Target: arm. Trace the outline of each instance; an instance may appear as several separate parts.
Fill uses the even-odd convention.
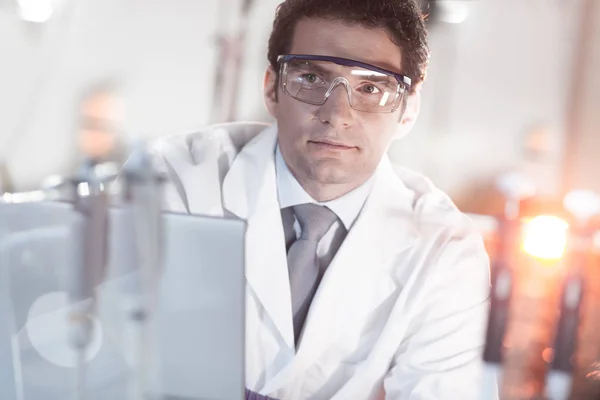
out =
[[[471,233],[454,239],[445,244],[436,263],[432,277],[425,288],[426,293],[417,309],[415,318],[405,340],[401,343],[392,363],[392,367],[384,381],[386,399],[405,400],[440,400],[444,399],[479,400],[481,395],[482,355],[488,311],[489,281],[489,259],[479,234]]]

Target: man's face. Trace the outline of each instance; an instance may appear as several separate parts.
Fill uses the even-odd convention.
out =
[[[399,109],[391,113],[371,113],[354,110],[350,105],[344,85],[339,85],[322,106],[307,104],[290,97],[275,85],[275,71],[268,69],[265,82],[265,96],[267,107],[278,124],[278,141],[283,156],[291,171],[301,184],[309,182],[321,185],[343,185],[351,188],[359,186],[372,175],[395,134],[409,129],[417,113],[412,105],[404,119]],[[402,57],[400,49],[389,38],[385,30],[346,25],[340,21],[316,19],[304,19],[297,25],[290,54],[322,55],[346,58],[367,63],[402,74]],[[278,101],[275,100],[274,91],[278,91]]]
[[[115,148],[117,144],[117,136],[116,127],[120,112],[119,102],[116,96],[111,93],[99,92],[84,100],[80,108],[80,131],[78,137],[80,150],[87,156],[94,158],[102,158],[108,156]]]

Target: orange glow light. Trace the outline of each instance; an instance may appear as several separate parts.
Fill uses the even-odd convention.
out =
[[[565,252],[567,237],[567,231],[569,227],[567,222],[555,216],[538,216],[525,223],[523,235],[523,250],[528,254],[536,258],[546,260],[556,260],[561,258]]]

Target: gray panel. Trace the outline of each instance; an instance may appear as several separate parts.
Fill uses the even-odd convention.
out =
[[[244,300],[245,296],[244,255],[245,222],[240,221],[174,214],[164,214],[165,265],[160,282],[159,308],[156,314],[160,368],[159,385],[171,396],[210,399],[242,399],[244,395]],[[69,261],[67,240],[56,238],[33,242],[10,253],[10,266],[0,265],[0,321],[14,320],[14,325],[0,323],[0,399],[15,399],[14,375],[10,337],[16,337],[19,346],[18,359],[22,366],[25,400],[49,400],[71,398],[75,373],[74,368],[61,366],[48,361],[31,342],[26,326],[48,324],[49,333],[58,325],[67,323],[62,319],[46,320],[47,314],[33,321],[30,314],[33,302],[42,295],[64,291]],[[130,364],[127,336],[129,325],[124,311],[128,293],[139,284],[133,249],[133,233],[125,210],[113,209],[110,216],[109,267],[107,281],[98,288],[99,300],[98,308],[102,338],[97,353],[86,365],[88,399],[127,399]],[[72,215],[68,204],[38,204],[0,205],[0,241],[9,232],[23,231],[44,226],[64,226]],[[58,346],[66,346],[66,336],[50,338]]]
[[[209,399],[242,399],[244,394],[244,335],[245,311],[244,244],[245,224],[237,220],[205,219],[202,224],[192,218],[172,215],[166,219],[167,231],[174,233],[167,238],[166,260],[169,267],[162,282],[162,311],[159,315],[161,342],[167,346],[161,350],[163,370],[164,388],[168,394]]]
[[[164,259],[167,266],[162,272],[159,290],[159,307],[157,315],[160,376],[160,383],[165,394],[190,398],[211,399],[242,399],[244,395],[245,290],[244,259],[244,242],[246,223],[240,220],[205,217],[165,213],[164,226],[166,233]],[[127,209],[113,210],[111,217],[111,232],[110,247],[114,250],[111,256],[110,284],[105,286],[106,291],[117,297],[129,290],[134,290],[139,284],[139,277],[131,266],[135,264],[134,246]]]
[[[37,297],[36,293],[42,293],[48,290],[52,291],[58,280],[54,273],[44,268],[36,268],[39,258],[34,250],[28,253],[25,260],[30,266],[27,272],[23,268],[9,269],[6,262],[14,257],[15,253],[10,254],[6,253],[0,254],[0,283],[0,399],[17,399],[16,376],[23,376],[22,364],[20,354],[14,354],[11,345],[13,334],[22,328],[30,306]],[[0,203],[0,244],[6,239],[9,233],[23,232],[36,228],[59,226],[69,219],[70,205],[63,203],[36,203],[6,204]],[[18,289],[18,298],[13,298],[12,294]],[[30,278],[23,282],[26,275]],[[24,385],[19,385],[22,390]]]
[[[8,333],[17,344],[19,354],[11,354],[9,358],[0,360],[0,369],[3,375],[16,372],[22,376],[22,390],[25,400],[61,400],[72,397],[76,371],[67,365],[75,358],[67,339],[67,310],[66,286],[71,265],[69,246],[72,241],[71,233],[68,229],[69,224],[76,216],[67,203],[24,203],[1,205],[2,229],[1,239],[13,239],[19,235],[28,237],[27,242],[12,247],[11,251],[5,253],[4,262],[0,265],[4,285],[0,291],[1,301],[10,307],[0,318],[9,323],[2,325],[9,327]],[[89,390],[89,399],[125,398],[127,372],[126,365],[115,344],[102,331],[102,340],[95,355],[86,365],[86,385]],[[15,371],[7,362],[15,357],[18,361],[19,371]],[[16,398],[9,394],[9,389],[2,387],[0,398]],[[43,312],[36,315],[31,313],[40,306]],[[2,344],[10,342],[10,338],[0,337]],[[50,230],[55,234],[39,235]]]

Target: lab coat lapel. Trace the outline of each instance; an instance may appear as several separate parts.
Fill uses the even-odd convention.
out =
[[[395,173],[389,160],[386,156],[380,164],[372,190],[361,214],[347,236],[327,271],[312,302],[296,358],[293,364],[283,371],[265,388],[267,393],[277,390],[285,385],[312,365],[340,335],[357,328],[372,311],[397,289],[397,280],[393,275],[392,268],[402,252],[408,252],[416,237],[415,228],[412,222],[413,214],[412,210],[413,192],[406,187]]]
[[[294,345],[290,293],[285,242],[277,191],[274,157],[276,141],[276,127],[270,127],[245,146],[235,160],[223,182],[223,203],[226,210],[248,222],[246,237],[246,278],[251,288],[278,330],[284,341],[292,349]]]

